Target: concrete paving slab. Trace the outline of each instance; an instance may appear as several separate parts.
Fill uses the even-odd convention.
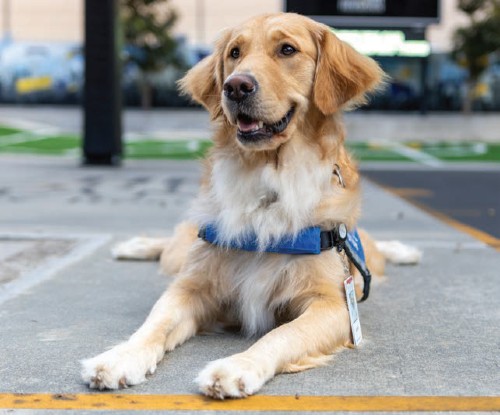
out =
[[[278,376],[263,389],[262,394],[281,395],[385,395],[500,395],[500,380],[498,367],[498,322],[500,318],[497,305],[498,291],[495,268],[498,263],[498,254],[490,249],[480,253],[484,270],[480,273],[471,273],[471,264],[475,263],[476,252],[467,251],[459,254],[440,249],[428,254],[417,272],[414,267],[390,268],[388,273],[394,276],[375,289],[368,303],[359,306],[365,341],[362,348],[339,353],[331,365],[298,374]],[[6,392],[37,392],[80,393],[88,391],[79,378],[78,360],[95,354],[125,339],[140,325],[168,281],[157,274],[156,263],[113,262],[109,257],[108,249],[103,248],[96,254],[60,272],[52,279],[3,305],[0,314],[3,357],[0,363],[0,390]],[[126,391],[132,393],[174,394],[197,393],[192,380],[208,361],[242,351],[253,342],[235,334],[219,334],[197,337],[168,355],[149,382]],[[449,265],[445,270],[442,261]]]
[[[7,156],[2,156],[0,166],[0,215],[0,228],[8,230],[35,232],[49,232],[60,228],[64,233],[69,229],[74,233],[84,233],[88,231],[111,232],[115,234],[142,233],[157,233],[174,226],[185,213],[198,189],[200,167],[198,162],[162,161],[129,161],[124,168],[96,168],[80,167],[78,158]]]
[[[1,247],[0,252],[0,262],[19,253],[30,247],[35,243],[34,241],[18,240],[0,240]]]
[[[120,169],[82,169],[68,159],[1,157],[0,187],[8,187],[10,196],[0,196],[0,232],[21,233],[29,229],[62,236],[85,231],[85,235],[111,234],[114,240],[105,242],[73,263],[67,263],[43,281],[0,305],[0,392],[88,393],[88,388],[80,381],[78,360],[96,354],[127,338],[142,322],[170,279],[157,274],[157,264],[146,262],[118,262],[111,259],[109,249],[115,241],[140,233],[167,234],[182,216],[197,190],[200,169],[195,162],[133,162]],[[500,321],[498,268],[500,260],[497,252],[429,216],[403,201],[366,182],[364,186],[365,207],[362,224],[380,239],[399,239],[425,249],[423,263],[416,267],[389,267],[387,281],[375,287],[369,300],[359,307],[365,341],[362,348],[340,352],[328,366],[292,375],[279,375],[263,388],[261,395],[393,395],[500,396]],[[148,382],[125,391],[132,394],[197,394],[192,380],[208,361],[241,351],[253,342],[236,334],[217,334],[196,337],[168,355]],[[131,184],[138,181],[146,199],[155,195],[166,204],[146,202],[131,196]],[[89,177],[98,177],[90,187],[102,197],[97,202],[81,191]],[[171,189],[164,186],[166,179],[182,184]],[[82,198],[77,204],[70,201],[75,194]]]
[[[110,239],[110,235],[84,235],[68,234],[55,236],[47,234],[30,234],[22,233],[6,234],[0,232],[0,250],[2,254],[0,260],[0,304],[11,299],[53,276],[56,272],[88,255]]]
[[[0,256],[0,286],[15,281],[24,274],[31,272],[42,265],[46,262],[65,255],[74,247],[74,241],[68,240],[32,239],[20,237],[16,238],[5,238],[0,235],[0,249],[2,253]]]

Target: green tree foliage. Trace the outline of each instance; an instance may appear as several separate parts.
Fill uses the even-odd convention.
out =
[[[149,107],[152,99],[150,77],[153,73],[160,71],[169,65],[178,67],[183,65],[176,52],[176,41],[171,34],[172,29],[177,19],[177,13],[170,7],[168,0],[121,0],[121,15],[124,39],[130,51],[128,59],[136,63],[143,73],[142,86],[143,107]]]
[[[469,73],[468,91],[466,99],[464,103],[464,110],[469,112],[471,105],[473,90],[482,72],[487,68],[489,61],[489,55],[500,50],[500,0],[459,0],[458,5],[459,9],[469,16],[469,23],[467,26],[458,28],[455,32],[453,40],[453,56],[457,62],[466,67]]]

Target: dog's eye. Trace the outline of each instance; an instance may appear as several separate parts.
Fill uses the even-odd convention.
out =
[[[239,58],[240,56],[240,49],[237,47],[233,48],[230,52],[230,56],[235,59]]]
[[[292,46],[288,44],[284,44],[281,48],[280,53],[283,55],[288,56],[292,55],[298,51]]]

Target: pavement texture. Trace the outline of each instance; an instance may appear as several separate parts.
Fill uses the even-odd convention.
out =
[[[129,161],[121,168],[79,168],[77,159],[0,155],[0,393],[89,393],[79,376],[79,360],[96,354],[127,338],[142,322],[170,280],[158,274],[156,262],[118,262],[111,259],[110,248],[116,242],[135,235],[167,235],[184,216],[198,188],[200,169],[196,161]],[[262,389],[259,395],[335,396],[339,395],[452,396],[500,396],[500,306],[499,252],[439,221],[365,180],[363,226],[379,240],[398,239],[424,250],[423,263],[414,267],[389,267],[387,280],[374,288],[368,301],[359,306],[364,339],[362,348],[340,352],[330,365],[297,374],[277,376]],[[197,394],[193,380],[207,362],[244,350],[253,342],[234,333],[198,336],[166,356],[154,375],[145,384],[126,390],[130,394]],[[27,410],[4,410],[8,413],[32,414]],[[60,413],[52,410],[35,413]]]
[[[500,166],[497,162],[490,170],[470,171],[454,171],[435,169],[427,169],[419,171],[410,171],[403,169],[398,171],[390,170],[366,171],[366,176],[377,183],[382,184],[401,195],[421,205],[427,206],[431,209],[441,212],[453,219],[465,223],[490,235],[500,243],[500,192],[494,191],[500,181]],[[500,244],[496,246],[500,248]]]
[[[468,115],[460,113],[430,113],[426,115],[407,113],[396,113],[356,111],[345,114],[345,122],[349,141],[384,140],[390,142],[419,141],[427,142],[442,141],[470,141],[499,142],[500,118],[497,113],[475,113]],[[147,111],[136,109],[125,109],[123,115],[123,129],[125,137],[132,138],[193,139],[191,138],[208,139],[211,132],[209,115],[201,109],[191,108],[187,109],[154,109]],[[0,111],[0,125],[7,125],[46,134],[61,133],[82,133],[83,114],[79,107],[28,106],[1,106]]]

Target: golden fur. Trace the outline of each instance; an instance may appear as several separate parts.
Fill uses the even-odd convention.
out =
[[[200,193],[190,220],[178,226],[172,239],[147,245],[147,241],[135,241],[147,251],[147,258],[160,257],[163,272],[178,276],[157,303],[143,326],[127,341],[100,355],[83,362],[83,378],[93,388],[117,388],[144,382],[146,374],[153,372],[164,354],[200,331],[209,329],[219,321],[239,323],[248,335],[262,337],[247,351],[210,363],[197,378],[201,392],[213,398],[242,397],[255,393],[275,374],[298,371],[324,364],[337,349],[351,345],[351,333],[343,286],[346,276],[344,258],[335,251],[299,256],[247,252],[218,248],[197,238],[198,226],[211,222],[216,223],[224,240],[236,239],[248,230],[254,231],[262,248],[273,239],[316,224],[327,230],[340,222],[354,228],[360,213],[359,175],[355,164],[344,147],[344,133],[340,112],[344,108],[364,102],[366,93],[375,89],[384,76],[374,60],[361,55],[340,40],[325,26],[296,14],[274,14],[255,17],[237,28],[226,30],[216,44],[214,53],[190,70],[180,83],[182,91],[207,108],[215,124],[214,147],[206,162]],[[258,82],[259,89],[245,109],[255,119],[270,125],[281,119],[293,107],[295,112],[286,129],[272,138],[245,142],[237,138],[238,114],[222,89],[230,76],[250,73]],[[369,268],[374,275],[383,275],[385,259],[367,234],[361,231]],[[297,52],[286,56],[281,52],[284,44],[293,46]],[[351,273],[356,274],[357,294],[361,294],[362,280],[351,265]],[[333,172],[337,164],[346,187]],[[230,55],[238,47],[239,58]]]

